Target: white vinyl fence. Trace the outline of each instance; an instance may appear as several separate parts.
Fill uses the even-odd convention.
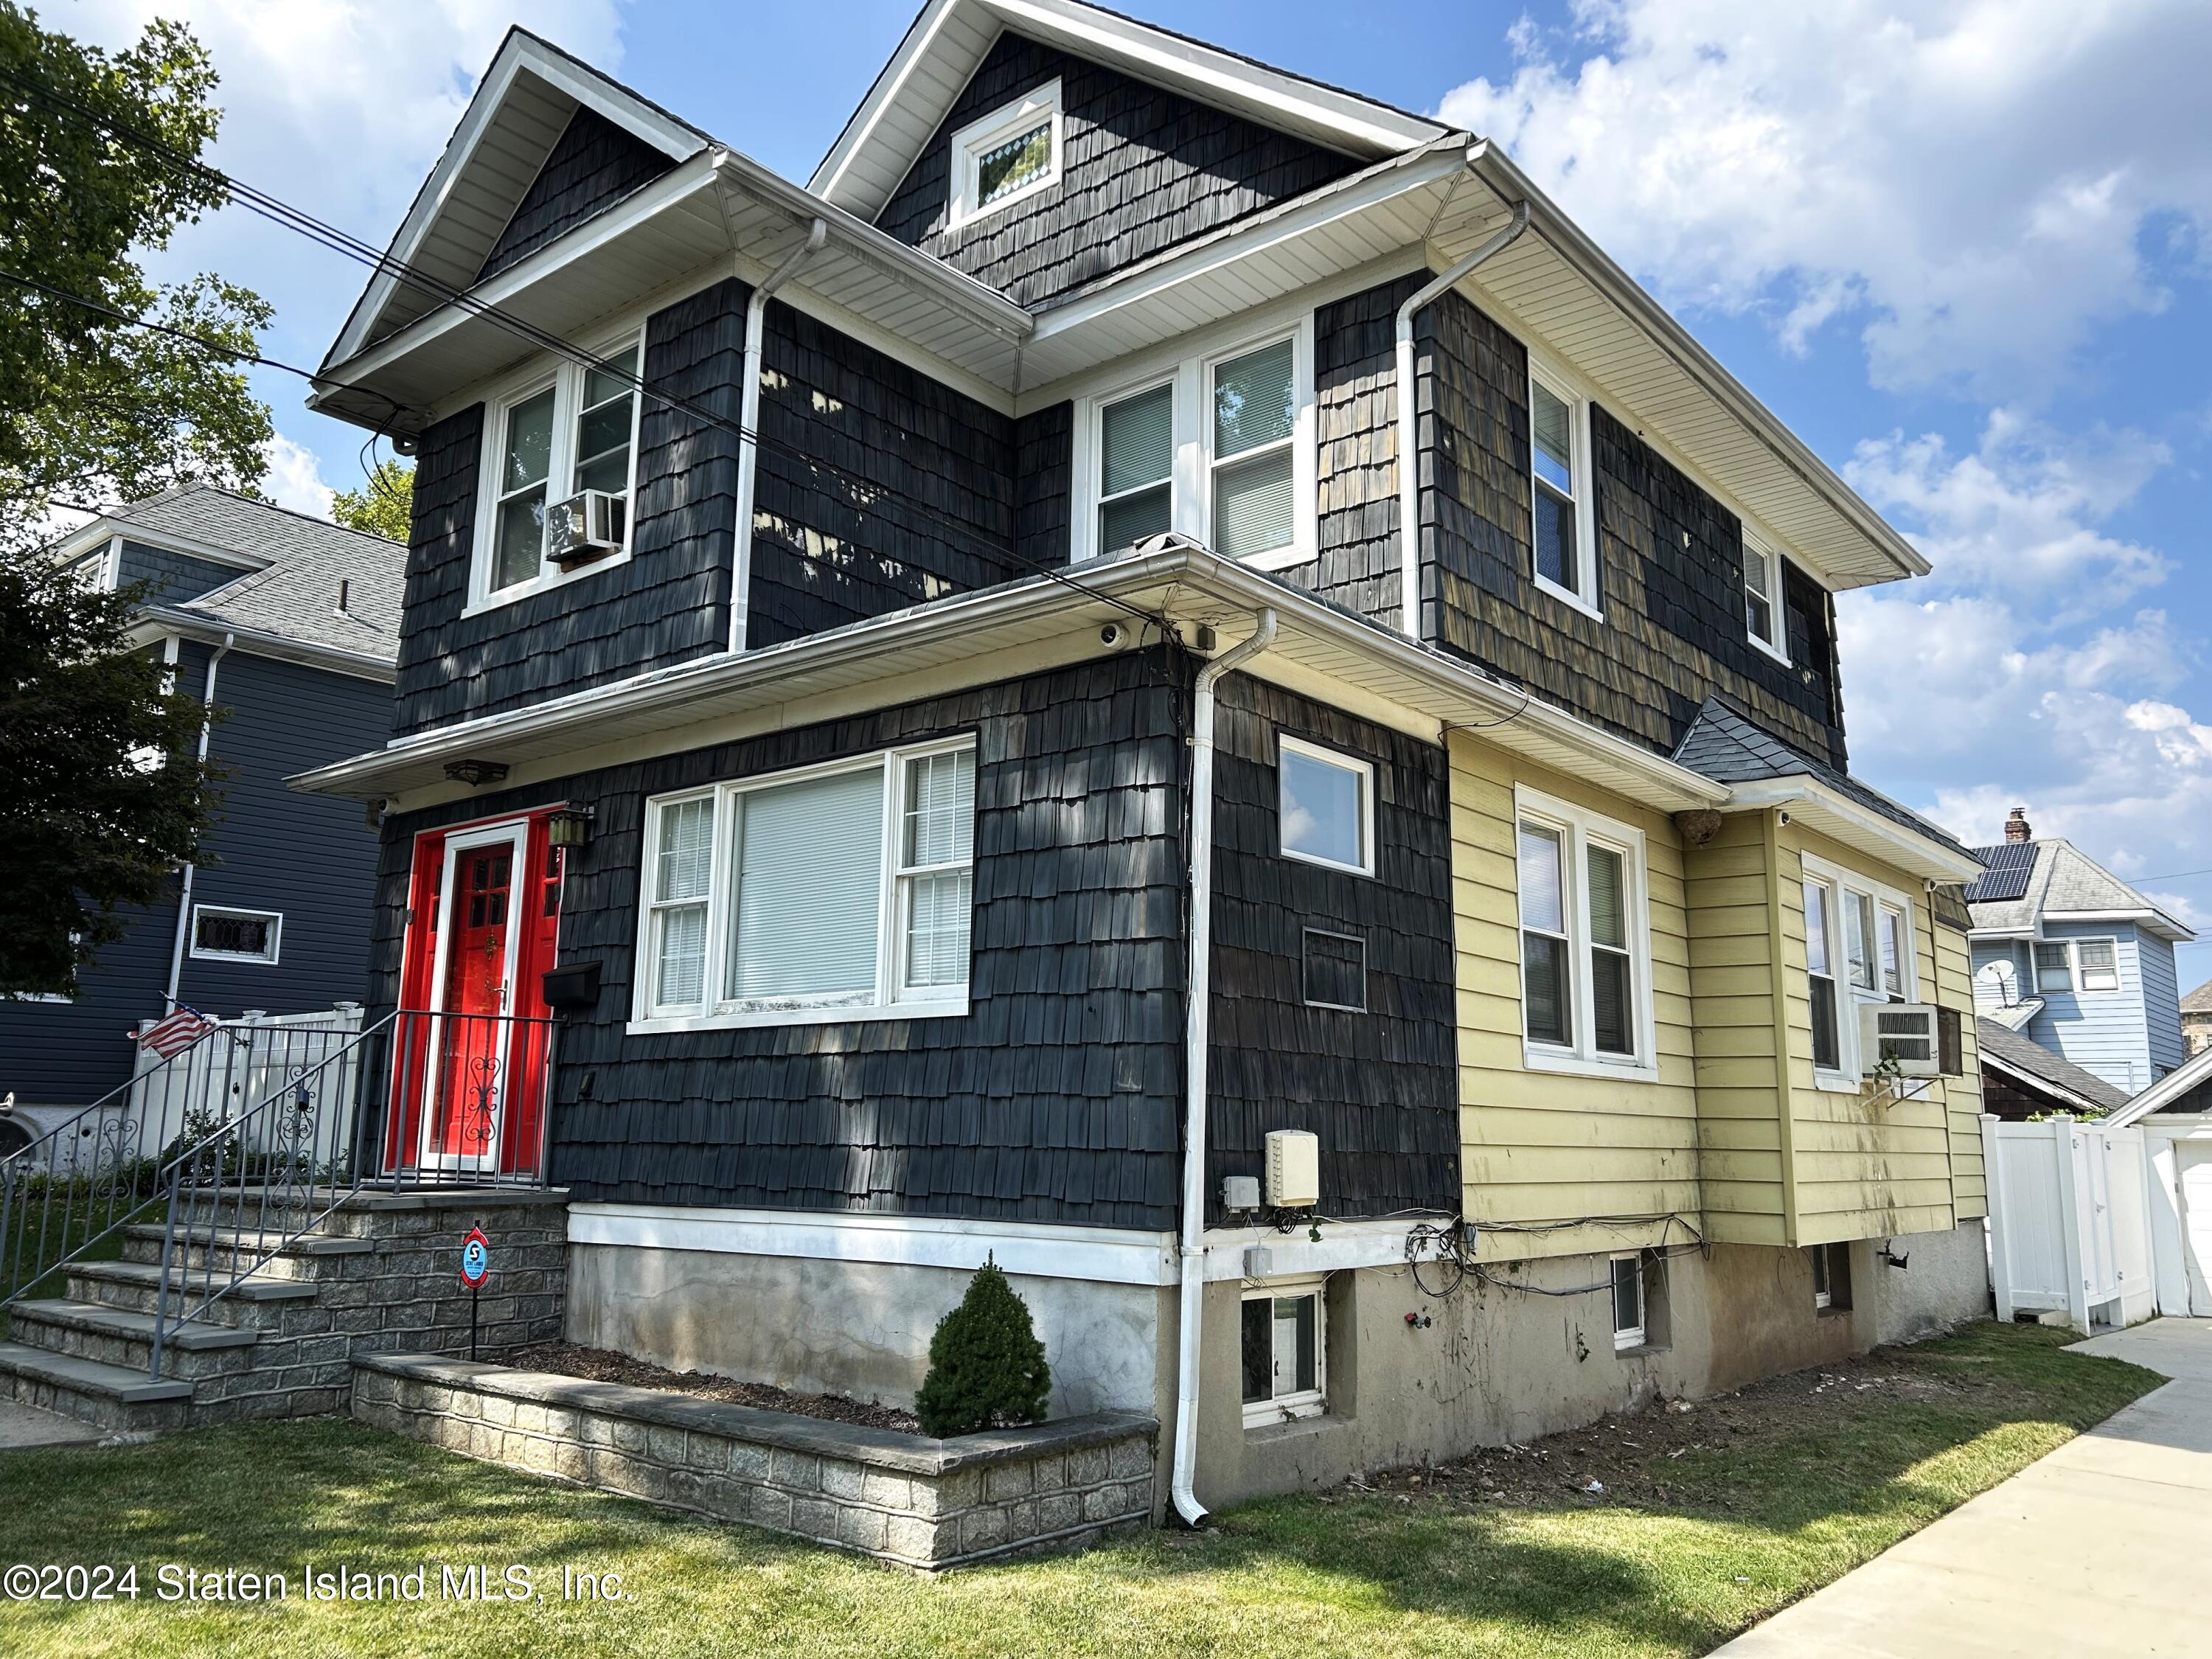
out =
[[[2149,1231],[2150,1196],[2142,1133],[2134,1127],[2114,1129],[2063,1115],[2036,1122],[2008,1122],[1985,1115],[1981,1121],[1989,1194],[1991,1270],[1998,1319],[2009,1322],[2018,1311],[2063,1311],[2071,1326],[2083,1332],[2137,1323],[2157,1313]]]
[[[174,1144],[187,1133],[204,1135],[247,1112],[287,1085],[297,1087],[302,1103],[295,1119],[315,1123],[315,1147],[278,1146],[275,1139],[294,1120],[280,1114],[261,1138],[270,1142],[241,1147],[246,1152],[301,1152],[321,1160],[349,1144],[355,1090],[355,1057],[343,1052],[361,1030],[362,1006],[342,1001],[329,1010],[292,1015],[271,1015],[253,1012],[217,1022],[220,1028],[170,1065],[148,1049],[138,1048],[127,1110],[138,1142],[149,1151]]]

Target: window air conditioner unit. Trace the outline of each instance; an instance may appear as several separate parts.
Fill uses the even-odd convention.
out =
[[[549,507],[546,532],[547,556],[563,566],[580,563],[618,550],[622,543],[627,497],[595,489],[586,489]]]
[[[1269,1132],[1265,1139],[1267,1198],[1269,1204],[1278,1208],[1311,1207],[1319,1204],[1318,1137],[1310,1132],[1280,1130]]]
[[[1911,1079],[1934,1079],[1942,1075],[1939,1036],[1939,1010],[1930,1004],[1861,1004],[1861,1050],[1866,1069],[1871,1071],[1879,1061],[1894,1061],[1897,1075]]]

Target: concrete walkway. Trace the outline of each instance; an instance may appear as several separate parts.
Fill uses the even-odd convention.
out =
[[[0,1399],[0,1451],[27,1447],[69,1443],[92,1443],[102,1437],[100,1428],[65,1415]]]
[[[2204,1596],[2207,1540],[2212,1538],[2212,1321],[2166,1319],[2076,1345],[2079,1352],[2118,1357],[2159,1371],[2173,1380],[2012,1478],[1717,1651],[1729,1659],[1969,1659],[2203,1655],[2212,1651],[2212,1606]]]

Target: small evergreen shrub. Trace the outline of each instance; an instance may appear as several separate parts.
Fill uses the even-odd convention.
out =
[[[925,1433],[939,1438],[971,1433],[988,1428],[1041,1420],[1046,1413],[1051,1372],[1026,1305],[994,1261],[988,1258],[974,1277],[960,1304],[944,1316],[935,1329],[930,1349],[930,1367],[916,1400],[916,1412]]]

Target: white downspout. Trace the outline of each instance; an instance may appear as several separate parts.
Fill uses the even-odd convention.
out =
[[[1510,222],[1469,255],[1418,290],[1398,308],[1395,319],[1398,487],[1400,501],[1401,627],[1407,635],[1418,638],[1419,630],[1418,514],[1419,510],[1418,427],[1413,325],[1415,314],[1518,238],[1528,225],[1530,211],[1527,200],[1516,204]]]
[[[1172,1501],[1180,1516],[1194,1528],[1207,1514],[1194,1492],[1199,1405],[1204,1270],[1203,1243],[1207,1131],[1207,1071],[1210,980],[1210,915],[1215,711],[1214,686],[1222,678],[1267,650],[1277,632],[1277,612],[1267,607],[1258,613],[1254,634],[1200,669],[1194,684],[1191,825],[1189,957],[1186,1026],[1186,1117],[1182,1205],[1178,1394],[1171,1483]]]
[[[176,1009],[190,925],[190,917],[197,863],[189,860],[182,866],[179,901],[163,1012],[165,1016]],[[204,679],[203,718],[197,750],[198,762],[204,767],[210,750],[213,703],[216,687],[218,665],[234,644],[234,634],[227,631],[210,658]]]
[[[753,527],[765,307],[770,297],[826,242],[827,222],[814,217],[805,241],[788,253],[753,289],[747,305],[741,370],[740,447],[736,495],[736,520],[728,650],[733,653],[744,650],[750,592],[750,568]]]

